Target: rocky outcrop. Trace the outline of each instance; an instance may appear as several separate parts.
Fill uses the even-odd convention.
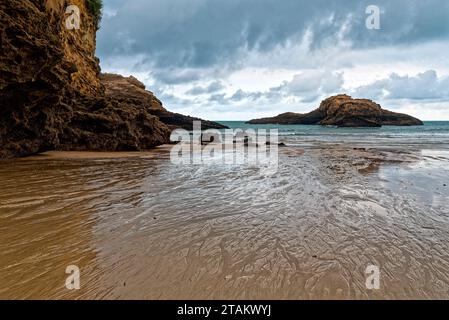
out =
[[[59,143],[53,147],[58,150],[99,151],[138,151],[152,148],[159,145],[169,142],[169,137],[171,130],[156,117],[152,115],[145,109],[131,101],[123,100],[118,100],[107,96],[100,98],[95,98],[89,97],[82,101],[80,105],[88,106],[88,108],[77,107],[71,114],[59,136]]]
[[[99,60],[95,57],[96,35],[98,18],[87,0],[7,0],[0,3],[0,158],[9,158],[28,155],[49,150],[89,150],[104,151],[143,150],[168,142],[171,128],[159,120],[155,113],[168,113],[154,95],[146,91],[143,85],[133,78],[124,78],[112,84],[100,76]],[[69,15],[65,12],[68,5],[76,5],[80,10],[80,28],[68,30],[65,23]],[[179,122],[178,115],[173,115],[175,124]]]
[[[146,109],[151,114],[158,117],[160,121],[167,125],[170,129],[181,128],[188,130],[192,130],[193,125],[193,121],[201,121],[201,129],[224,129],[229,127],[227,127],[218,123],[171,112],[165,109],[161,101],[151,92],[145,89],[145,85],[132,76],[128,77],[124,77],[120,75],[112,74],[102,74],[100,77],[102,83],[105,87],[106,91],[106,96],[111,97],[120,101],[125,100],[129,101]]]
[[[68,30],[65,26],[67,1],[62,0],[7,0],[0,3],[0,37],[1,41],[0,66],[0,158],[23,156],[48,150],[139,150],[149,148],[167,142],[169,135],[169,128],[143,108],[129,101],[119,100],[106,96],[104,87],[99,78],[99,62],[95,55],[96,19],[83,0],[69,1],[80,9],[81,25],[80,30]]]
[[[406,114],[391,112],[393,111],[384,110],[382,109],[380,120],[382,124],[383,125],[402,126],[419,125],[423,125],[422,121],[416,118],[410,116]]]
[[[379,127],[383,125],[409,126],[412,125],[423,125],[422,121],[406,114],[397,113],[382,109],[380,105],[368,99],[354,99],[347,95],[338,95],[326,99],[322,101],[318,109],[306,114],[292,113],[286,113],[270,118],[255,119],[247,122],[251,124],[291,124],[322,125],[331,125],[341,127]]]

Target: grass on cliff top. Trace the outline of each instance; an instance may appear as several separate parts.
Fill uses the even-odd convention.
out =
[[[97,25],[97,29],[99,28],[101,19],[103,5],[103,1],[101,0],[87,0],[88,5],[89,9],[94,16],[96,20]]]

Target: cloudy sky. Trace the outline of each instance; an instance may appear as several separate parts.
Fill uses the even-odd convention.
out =
[[[245,120],[258,117],[271,116],[287,111],[306,112],[316,108],[322,99],[336,93],[347,93],[355,97],[374,99],[385,108],[414,115],[424,120],[449,120],[449,1],[444,0],[247,0],[104,0],[105,5],[101,29],[98,34],[97,54],[100,58],[103,71],[135,76],[160,98],[169,110],[215,120]],[[369,5],[376,5],[380,10],[380,29],[367,29],[366,19],[373,23],[371,12],[366,12]]]

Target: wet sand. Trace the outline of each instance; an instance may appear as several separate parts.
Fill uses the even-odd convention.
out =
[[[449,299],[449,152],[442,150],[355,149],[347,146],[323,147],[316,145],[308,148],[288,147],[279,149],[279,170],[275,173],[268,173],[253,166],[178,166],[170,163],[169,146],[142,153],[49,153],[28,158],[0,162],[0,298],[41,299],[298,299]],[[68,265],[78,265],[81,271],[81,290],[73,291],[65,289],[65,270]],[[368,290],[365,285],[367,265],[380,266],[380,290]]]

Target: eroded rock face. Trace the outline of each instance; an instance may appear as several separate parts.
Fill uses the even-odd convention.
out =
[[[247,122],[251,124],[305,124],[332,125],[342,127],[379,127],[383,125],[396,125],[400,126],[423,125],[422,121],[411,116],[404,114],[397,113],[382,109],[380,105],[368,99],[354,99],[347,95],[338,95],[326,99],[322,101],[319,108],[307,114],[291,113],[286,113],[270,118],[255,119]]]
[[[126,77],[115,74],[101,74],[100,79],[105,88],[105,92],[108,97],[112,97],[118,100],[132,102],[150,110],[164,110],[162,103],[159,99],[155,97],[153,93],[145,89],[145,85],[138,80],[134,76]]]
[[[95,56],[96,33],[97,27],[96,19],[90,11],[85,0],[7,0],[0,3],[0,158],[10,158],[28,155],[49,150],[87,150],[104,151],[143,150],[168,142],[171,130],[175,127],[188,127],[192,122],[193,118],[171,113],[163,108],[162,103],[135,78],[126,78],[119,76],[100,76],[99,60]],[[64,12],[69,4],[78,6],[80,10],[81,24],[79,30],[69,30],[64,26],[68,15]],[[155,114],[160,115],[169,126],[165,125]]]
[[[63,0],[9,0],[1,2],[0,7],[1,24],[0,29],[2,45],[0,59],[1,67],[0,90],[12,84],[25,84],[39,82],[43,82],[57,89],[64,87],[86,94],[98,94],[102,89],[98,76],[100,69],[98,60],[95,56],[96,34],[96,23],[94,18],[87,9],[85,0],[74,0],[69,3],[79,7],[81,11],[81,28],[77,30],[68,30],[65,26],[65,20],[69,15],[64,13],[68,2]]]
[[[58,150],[99,151],[139,151],[152,148],[159,145],[169,142],[169,137],[171,130],[156,117],[152,115],[146,109],[131,101],[115,99],[107,96],[102,98],[85,97],[81,104],[89,107],[85,109],[83,108],[78,108],[72,112],[68,122],[63,126],[63,130],[59,135],[59,144],[54,148]]]
[[[58,144],[58,135],[72,110],[69,103],[72,98],[71,84],[75,87],[81,83],[72,80],[72,75],[79,68],[74,64],[75,58],[69,59],[65,57],[65,45],[68,35],[62,27],[62,20],[64,16],[62,9],[62,4],[55,1],[23,0],[1,1],[0,8],[0,35],[1,39],[0,56],[0,158],[25,155],[47,149]],[[91,86],[93,91],[101,89],[98,81]],[[90,29],[88,19],[86,19],[86,30]],[[78,46],[73,44],[74,49]],[[93,68],[91,72],[96,73]]]
[[[133,77],[125,77],[115,74],[102,74],[100,77],[102,83],[105,87],[106,91],[106,96],[122,101],[129,101],[146,109],[151,114],[158,117],[162,122],[172,129],[181,128],[188,130],[192,130],[193,126],[193,121],[201,121],[201,129],[223,129],[227,127],[218,123],[171,112],[165,109],[161,101],[155,97],[153,93],[145,89],[145,85]]]
[[[325,117],[318,123],[322,125],[334,125],[342,127],[378,127],[382,125],[381,119],[382,109],[378,104],[366,99],[353,99],[347,95],[338,95],[324,100],[319,107],[319,112]]]
[[[0,3],[0,112],[0,158],[8,158],[28,155],[49,150],[89,150],[102,151],[143,150],[168,142],[171,129],[179,127],[191,129],[193,120],[200,120],[169,112],[163,107],[162,103],[135,78],[116,75],[100,75],[99,61],[95,56],[96,33],[97,25],[95,18],[88,8],[85,0],[73,0],[69,3],[64,0],[8,0]],[[68,30],[65,26],[67,15],[65,11],[68,4],[79,6],[80,11],[81,25],[79,30]],[[216,123],[203,121],[203,128],[224,128]]]

